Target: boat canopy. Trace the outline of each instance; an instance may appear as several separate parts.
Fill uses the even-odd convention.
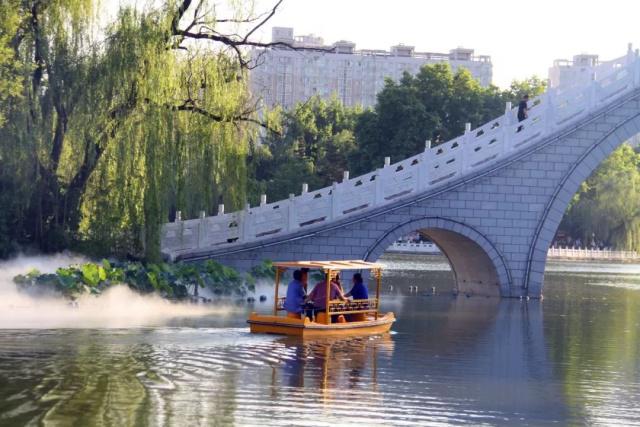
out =
[[[345,270],[374,269],[382,269],[383,265],[379,263],[376,263],[359,260],[342,260],[340,261],[301,261],[279,262],[275,262],[272,264],[280,269],[295,268],[300,268],[319,269],[335,271]]]

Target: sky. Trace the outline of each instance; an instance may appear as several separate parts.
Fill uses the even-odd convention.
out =
[[[523,79],[533,75],[545,78],[555,59],[570,59],[574,54],[587,53],[599,54],[601,60],[610,60],[625,54],[629,42],[640,48],[640,34],[638,20],[640,13],[640,0],[609,0],[605,1],[583,0],[459,0],[284,0],[277,13],[256,36],[257,41],[270,42],[272,26],[293,27],[296,35],[313,33],[324,38],[328,44],[344,39],[355,42],[357,48],[385,49],[399,43],[415,46],[417,51],[446,52],[455,47],[474,48],[477,55],[490,55],[492,59],[494,84],[505,88],[514,79]],[[145,0],[105,0],[108,9],[115,10],[119,3],[139,3]],[[254,0],[258,11],[270,8],[277,0]],[[216,0],[220,3],[241,0]]]
[[[270,41],[270,26],[292,26],[296,35],[311,33],[322,36],[328,44],[343,39],[355,42],[357,48],[387,48],[398,43],[415,46],[418,51],[445,52],[460,46],[475,49],[476,54],[492,56],[494,83],[504,88],[514,79],[522,79],[535,74],[545,79],[554,59],[570,59],[575,54],[590,53],[599,54],[602,61],[624,56],[629,42],[640,48],[640,34],[638,20],[640,13],[640,0],[610,0],[604,1],[582,0],[390,0],[285,0],[280,9],[260,35],[261,41]],[[266,8],[275,3],[270,0],[257,0],[258,7]]]

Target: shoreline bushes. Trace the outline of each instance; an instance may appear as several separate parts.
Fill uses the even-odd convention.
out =
[[[255,266],[249,273],[242,273],[212,260],[189,263],[182,262],[174,263],[151,263],[111,261],[105,259],[98,263],[93,262],[58,268],[55,273],[42,273],[35,269],[13,278],[19,290],[34,294],[51,293],[61,295],[72,300],[83,294],[99,295],[111,286],[125,284],[131,289],[142,294],[156,293],[167,299],[180,300],[198,296],[201,289],[207,289],[216,296],[244,296],[255,290],[255,280],[262,278],[274,278],[272,263],[267,261]]]

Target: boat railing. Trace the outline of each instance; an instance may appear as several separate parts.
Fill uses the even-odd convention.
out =
[[[340,314],[351,314],[360,313],[377,312],[378,306],[378,300],[374,298],[370,299],[364,299],[344,301],[338,300],[333,300],[329,302],[329,315]]]
[[[370,299],[364,299],[344,301],[338,300],[331,300],[329,304],[330,314],[341,314],[364,313],[377,311],[378,305],[378,300],[374,298]],[[277,311],[285,311],[284,304],[287,297],[279,297],[277,301]]]

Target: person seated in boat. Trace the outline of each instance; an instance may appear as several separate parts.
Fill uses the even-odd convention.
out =
[[[294,270],[293,275],[293,280],[288,284],[286,297],[284,303],[284,309],[286,310],[289,317],[300,317],[304,310],[304,306],[306,295],[307,271],[299,270]]]
[[[326,295],[326,279],[317,283],[309,294],[307,300],[313,303],[313,308],[316,313],[326,311],[327,306]],[[330,300],[334,300],[338,299],[342,301],[348,301],[335,278],[331,278],[330,289]]]
[[[332,282],[336,284],[342,293],[344,294],[344,288],[341,282],[340,277],[340,273],[333,273],[335,274],[332,278]]]
[[[363,283],[363,279],[361,273],[355,273],[352,278],[352,287],[350,291],[344,295],[347,297],[351,297],[355,300],[365,300],[369,299],[367,286]]]

